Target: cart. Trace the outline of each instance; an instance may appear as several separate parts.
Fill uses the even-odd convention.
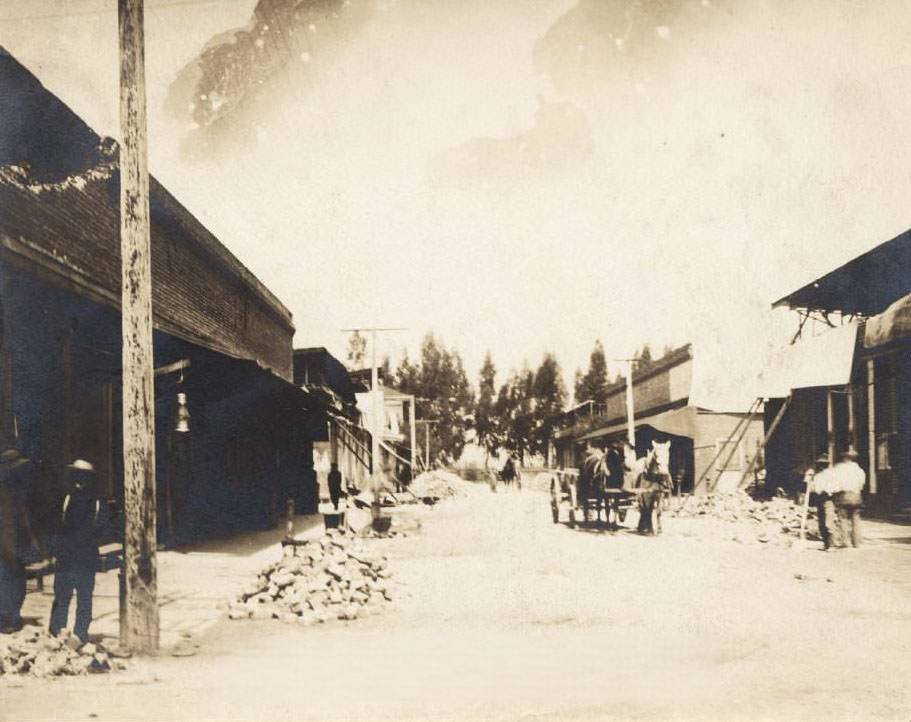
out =
[[[608,528],[615,528],[625,520],[627,512],[637,504],[636,493],[627,490],[604,487],[600,480],[593,484],[580,484],[580,472],[575,469],[561,469],[554,472],[550,484],[551,506],[553,523],[560,523],[564,517],[569,527],[574,528],[579,521],[590,522],[594,511],[594,521],[600,522],[603,510],[604,522]],[[614,522],[610,520],[612,511]]]

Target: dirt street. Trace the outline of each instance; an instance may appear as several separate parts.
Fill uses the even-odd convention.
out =
[[[557,719],[911,720],[911,528],[904,537],[873,539],[865,548],[834,553],[731,541],[731,528],[694,519],[665,519],[665,535],[646,539],[627,530],[608,535],[551,524],[547,496],[536,491],[492,493],[479,484],[466,497],[421,510],[423,530],[406,538],[375,541],[395,572],[394,601],[382,616],[310,627],[263,621],[219,622],[202,641],[196,657],[150,659],[120,674],[49,681],[11,678],[0,680],[0,719],[198,720]]]

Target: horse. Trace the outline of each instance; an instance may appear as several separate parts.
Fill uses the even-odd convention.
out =
[[[636,458],[634,449],[630,446],[625,447],[625,465],[629,471],[624,486],[638,495],[640,517],[637,529],[640,533],[653,535],[660,534],[662,530],[661,523],[662,501],[671,488],[672,481],[669,469],[670,442],[657,442],[653,441],[650,450],[644,457]]]
[[[583,463],[577,482],[577,498],[581,503],[585,520],[588,521],[590,501],[594,501],[597,518],[600,520],[600,510],[604,508],[606,524],[610,528],[617,528],[625,513],[619,509],[619,499],[625,468],[623,461],[616,450],[610,449],[605,451],[591,450]],[[611,523],[611,510],[614,510],[614,521]]]

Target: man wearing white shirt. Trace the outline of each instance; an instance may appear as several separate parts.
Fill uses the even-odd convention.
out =
[[[862,492],[866,484],[866,475],[864,471],[857,463],[858,454],[852,448],[840,456],[840,461],[834,468],[837,472],[838,488],[833,496],[837,508],[842,529],[846,538],[850,540],[852,546],[856,548],[860,545],[860,517],[863,504]]]
[[[823,550],[827,551],[832,548],[839,548],[844,546],[837,512],[834,500],[834,495],[837,490],[838,476],[835,466],[828,466],[829,460],[828,455],[823,454],[816,461],[816,466],[818,470],[808,469],[805,478],[808,484],[808,490],[816,495],[817,517],[820,535],[823,542]]]

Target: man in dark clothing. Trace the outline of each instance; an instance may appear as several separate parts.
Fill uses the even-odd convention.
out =
[[[328,475],[328,484],[331,503],[337,511],[341,496],[342,482],[342,477],[337,465],[334,461],[331,465],[331,469]]]
[[[95,493],[95,477],[93,464],[79,459],[67,467],[71,488],[62,505],[56,557],[57,561],[54,584],[54,595],[49,630],[52,635],[56,635],[66,626],[71,598],[75,589],[77,600],[76,621],[73,633],[80,639],[86,642],[92,617],[92,600],[99,557],[98,550],[98,533],[100,522],[101,504]]]
[[[0,453],[0,632],[7,633],[17,631],[22,628],[21,609],[24,602],[26,589],[25,558],[30,547],[36,545],[30,523],[28,500],[29,487],[27,475],[29,461],[13,448],[9,448]]]

